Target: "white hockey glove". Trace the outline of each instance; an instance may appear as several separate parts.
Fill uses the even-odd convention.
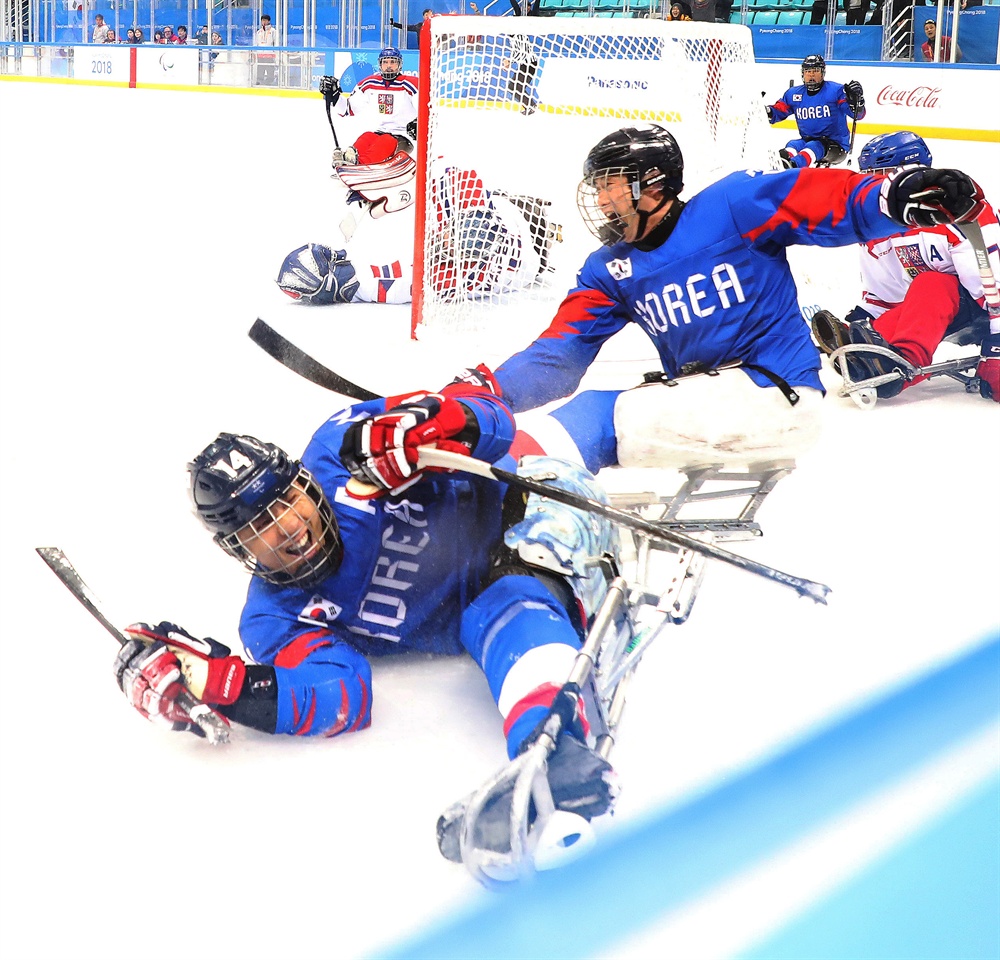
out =
[[[354,267],[347,258],[345,250],[333,250],[326,245],[309,243],[294,250],[286,256],[281,266],[276,283],[282,291],[294,299],[316,304],[348,303],[354,300],[359,286]]]

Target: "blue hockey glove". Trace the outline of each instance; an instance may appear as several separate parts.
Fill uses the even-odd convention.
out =
[[[346,257],[346,250],[332,250],[326,245],[309,243],[292,251],[283,261],[276,282],[281,290],[294,299],[317,304],[347,303],[352,301],[358,290],[359,286],[354,267]]]
[[[879,202],[881,211],[897,223],[911,227],[930,227],[942,224],[973,222],[987,206],[981,186],[960,170],[923,167],[904,167],[894,173],[882,183]]]

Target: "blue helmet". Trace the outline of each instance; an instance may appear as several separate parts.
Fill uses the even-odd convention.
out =
[[[930,166],[933,161],[928,147],[921,137],[909,131],[902,131],[873,137],[861,151],[858,161],[859,171],[868,172],[896,168],[904,165],[915,164]]]
[[[378,58],[378,65],[381,76],[386,80],[392,80],[399,76],[402,66],[402,59],[401,54],[398,48],[391,46],[387,46],[380,51]],[[391,64],[385,64],[384,61],[395,61]]]

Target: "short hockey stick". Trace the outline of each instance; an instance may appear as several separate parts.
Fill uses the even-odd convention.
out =
[[[984,293],[988,313],[991,319],[1000,317],[1000,291],[989,260],[988,252],[979,223],[975,221],[965,223],[954,223],[955,227],[964,235],[974,250]]]
[[[326,389],[352,399],[364,401],[378,399],[380,395],[373,393],[333,372],[307,354],[276,331],[259,317],[248,332],[248,336],[267,353],[294,372],[308,380]]]
[[[829,586],[791,575],[716,546],[711,543],[692,538],[603,503],[559,488],[535,478],[527,477],[501,469],[483,461],[430,447],[419,447],[419,468],[435,467],[461,471],[489,479],[494,479],[581,510],[602,516],[622,526],[728,564],[791,588],[801,595],[824,605],[831,590]]]
[[[335,144],[336,149],[340,150],[339,140],[337,136],[332,117],[331,109],[332,105],[329,97],[324,96],[326,113]]]
[[[122,645],[129,642],[127,637],[117,629],[104,613],[98,600],[61,549],[52,547],[38,547],[36,551],[62,583],[105,629]],[[210,708],[203,704],[185,690],[177,698],[178,703],[204,734],[209,743],[218,744],[227,742],[229,738],[229,727]]]

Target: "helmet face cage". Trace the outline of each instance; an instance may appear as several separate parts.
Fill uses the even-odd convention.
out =
[[[806,70],[819,70],[822,78],[818,81],[804,82],[808,93],[815,93],[822,87],[825,77],[826,64],[824,58],[818,55],[810,55],[803,60],[801,70],[804,81]]]
[[[588,230],[606,247],[621,241],[641,196],[642,188],[638,171],[624,165],[591,171],[577,186],[577,207]],[[622,183],[617,193],[621,197],[630,197],[632,204],[632,214],[603,210],[599,202],[600,193],[616,182]]]
[[[386,80],[390,80],[394,79],[400,75],[402,66],[402,60],[400,52],[395,48],[384,48],[380,53],[378,60],[378,65],[381,76]]]
[[[280,494],[247,524],[229,535],[217,534],[215,539],[222,549],[240,562],[256,577],[279,586],[294,585],[302,588],[315,585],[337,570],[342,559],[343,547],[334,515],[326,495],[308,470],[302,466],[288,488]]]

